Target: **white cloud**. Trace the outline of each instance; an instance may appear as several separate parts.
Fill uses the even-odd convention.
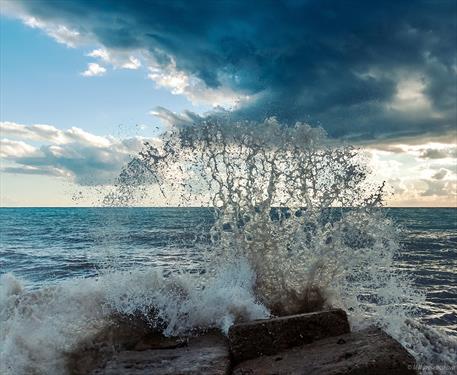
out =
[[[372,167],[378,181],[385,180],[394,194],[389,198],[388,204],[400,206],[452,206],[457,204],[457,160],[456,147],[454,143],[445,143],[441,140],[432,143],[423,138],[422,143],[416,143],[416,139],[410,143],[372,145],[367,151],[371,158]],[[450,142],[453,138],[448,138]]]
[[[108,62],[110,61],[110,57],[108,52],[106,49],[100,48],[101,49],[96,49],[87,54],[87,56],[97,58],[99,58],[104,61]]]
[[[101,76],[105,74],[106,72],[106,68],[96,63],[89,63],[87,68],[83,73],[82,71],[81,75],[86,77]]]
[[[221,107],[234,109],[241,104],[249,100],[249,96],[239,94],[228,88],[227,86],[223,85],[216,89],[210,88],[200,79],[194,76],[188,74],[178,69],[175,60],[169,56],[171,62],[166,66],[161,65],[156,63],[150,55],[147,59],[149,72],[148,76],[158,87],[167,89],[176,95],[183,95],[189,99],[193,104],[209,104],[214,107]]]
[[[425,109],[430,110],[431,105],[428,99],[424,93],[426,86],[423,80],[418,77],[414,77],[406,79],[400,80],[397,85],[397,90],[392,106],[394,109],[402,111],[411,111]]]
[[[88,41],[87,35],[83,35],[80,31],[67,27],[66,25],[55,22],[45,21],[35,16],[28,14],[25,10],[22,4],[14,0],[2,0],[0,8],[0,14],[3,14],[21,19],[23,23],[29,27],[42,30],[59,43],[66,45],[68,47],[74,48]]]
[[[23,139],[31,140],[36,141],[47,141],[51,142],[60,143],[65,142],[64,132],[52,126],[43,124],[37,124],[28,126],[6,121],[7,122],[0,122],[0,133],[5,136],[16,137]]]
[[[22,165],[23,166],[16,166],[3,168],[1,172],[14,174],[31,175],[53,176],[60,177],[71,177],[71,175],[64,170],[59,168],[42,166],[38,167]]]
[[[128,69],[135,70],[140,68],[142,64],[139,58],[134,55],[131,51],[125,51],[110,49],[102,48],[93,50],[86,56],[97,58],[106,63],[111,64],[115,68]]]
[[[0,157],[6,158],[11,157],[20,157],[32,155],[37,152],[36,148],[22,141],[17,141],[4,138],[0,140]]]
[[[12,122],[2,122],[0,126],[0,131],[5,138],[0,141],[1,158],[8,162],[8,166],[2,169],[3,173],[47,175],[66,177],[81,185],[99,185],[112,183],[126,163],[142,148],[145,139],[138,137],[133,137],[126,139],[116,139],[110,136],[98,136],[74,127],[67,130],[61,130],[49,125],[23,125]],[[38,147],[26,143],[25,140],[43,143]]]
[[[75,142],[104,147],[109,146],[110,142],[110,138],[98,136],[87,132],[77,127],[73,127],[65,131],[59,129],[51,125],[44,124],[24,125],[13,122],[5,121],[7,122],[0,122],[0,133],[3,136],[13,137],[27,140],[38,141],[60,145]]]
[[[457,196],[457,180],[450,181],[428,180],[423,181],[427,184],[427,189],[421,193],[421,196],[428,197],[428,196],[437,197],[446,197],[450,198],[449,202],[451,205],[453,197],[454,203]]]
[[[80,33],[76,30],[70,29],[64,25],[58,24],[46,23],[34,17],[23,17],[23,22],[28,26],[32,28],[38,28],[45,31],[49,35],[59,43],[67,45],[69,47],[74,48],[83,42],[83,39]]]
[[[133,56],[129,56],[129,61],[121,65],[122,68],[126,69],[130,69],[134,70],[138,69],[141,65],[141,61]]]

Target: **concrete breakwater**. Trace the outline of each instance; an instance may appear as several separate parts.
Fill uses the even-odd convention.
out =
[[[416,374],[414,358],[395,340],[380,329],[374,327],[351,333],[346,313],[338,308],[330,310],[234,324],[226,337],[214,329],[186,337],[165,337],[157,331],[151,330],[145,322],[129,319],[115,319],[113,323],[95,337],[88,338],[75,350],[67,354],[68,372],[75,375],[89,374],[108,375],[120,374],[132,375],[152,374],[157,375],[186,374],[191,375],[210,375],[310,374]]]

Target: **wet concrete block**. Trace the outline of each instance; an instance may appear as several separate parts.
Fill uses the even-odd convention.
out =
[[[361,331],[324,339],[302,346],[289,349],[270,356],[264,356],[243,362],[234,368],[233,375],[300,375],[304,374],[311,375],[363,375],[367,374],[374,375],[409,375],[416,374],[415,368],[415,359],[398,342],[381,330],[374,327]]]
[[[234,325],[230,328],[228,336],[233,360],[236,363],[249,359],[265,355],[271,355],[289,348],[305,344],[309,344],[317,340],[333,336],[337,336],[349,332],[350,328],[345,311],[338,309],[316,312],[248,322]]]

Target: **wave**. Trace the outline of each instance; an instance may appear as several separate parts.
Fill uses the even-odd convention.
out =
[[[66,374],[68,355],[77,348],[79,343],[91,338],[111,325],[115,316],[121,315],[135,320],[140,315],[153,328],[161,321],[160,327],[165,335],[179,335],[188,334],[197,329],[217,328],[224,332],[236,321],[257,319],[269,316],[269,310],[258,302],[253,292],[254,275],[246,263],[240,262],[227,266],[220,276],[203,286],[197,275],[185,274],[176,274],[165,277],[161,270],[149,270],[111,271],[96,278],[78,279],[63,282],[56,286],[44,287],[37,291],[27,291],[22,282],[9,273],[0,278],[0,374]]]
[[[0,283],[0,320],[1,370],[6,373],[63,373],[65,368],[65,356],[82,340],[105,328],[115,314],[141,318],[154,327],[160,327],[166,335],[183,335],[198,329],[218,328],[225,333],[233,322],[335,307],[347,310],[354,330],[374,323],[400,341],[418,360],[425,373],[430,365],[453,364],[457,359],[455,339],[417,322],[425,296],[417,291],[411,278],[394,267],[394,258],[400,246],[399,229],[381,210],[384,194],[383,185],[375,185],[361,155],[353,147],[331,143],[323,131],[301,123],[286,127],[273,118],[261,123],[231,123],[220,119],[196,124],[164,134],[160,144],[145,144],[145,149],[125,167],[116,182],[115,188],[106,195],[103,201],[106,206],[129,206],[148,198],[149,191],[160,192],[168,202],[177,201],[184,205],[196,204],[214,207],[215,223],[207,232],[198,234],[208,239],[197,243],[198,272],[190,272],[177,264],[174,271],[165,273],[155,268],[139,270],[121,271],[109,268],[97,278],[72,280],[29,293],[13,275],[3,276]]]

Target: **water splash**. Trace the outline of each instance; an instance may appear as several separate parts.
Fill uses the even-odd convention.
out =
[[[199,267],[190,271],[176,264],[176,271],[165,274],[157,270],[132,270],[124,272],[108,268],[98,279],[75,280],[31,293],[26,291],[13,276],[3,276],[0,282],[0,369],[5,373],[63,373],[65,364],[65,352],[71,351],[82,339],[106,327],[114,313],[134,317],[140,314],[153,325],[160,321],[166,335],[189,333],[195,329],[217,327],[224,331],[237,320],[252,319],[337,306],[347,310],[354,330],[370,323],[378,325],[400,341],[414,354],[425,372],[433,370],[433,365],[453,365],[457,359],[455,341],[418,323],[416,307],[423,303],[424,296],[416,291],[407,275],[394,272],[395,255],[399,248],[399,229],[382,213],[383,187],[373,184],[369,170],[357,150],[349,146],[335,144],[326,139],[324,131],[301,123],[286,127],[273,118],[261,123],[233,123],[219,119],[199,123],[164,134],[161,142],[146,144],[144,150],[125,167],[116,182],[116,187],[103,198],[105,206],[128,206],[151,200],[170,204],[214,207],[215,222],[209,232],[201,233],[209,239],[198,243],[198,251],[188,254]]]
[[[124,205],[138,197],[138,190],[143,198],[149,181],[158,185],[162,194],[180,196],[180,203],[192,202],[215,207],[216,220],[211,230],[211,244],[205,249],[207,277],[238,258],[245,258],[257,274],[256,291],[263,303],[278,310],[291,310],[291,300],[309,299],[313,293],[323,300],[329,291],[348,292],[350,285],[341,286],[349,276],[360,281],[367,277],[366,267],[373,268],[375,275],[378,267],[388,268],[398,247],[394,228],[379,210],[383,197],[383,186],[374,187],[369,178],[369,172],[356,150],[348,146],[336,146],[327,141],[323,130],[300,123],[287,127],[280,124],[273,118],[259,124],[245,123],[209,122],[201,123],[167,134],[160,147],[147,144],[144,151],[125,168],[119,178],[116,190],[107,196],[105,202],[110,205]]]
[[[109,272],[97,278],[77,279],[63,282],[57,286],[48,287],[35,291],[27,291],[22,282],[10,274],[0,276],[0,373],[6,375],[29,374],[64,374],[68,372],[67,363],[68,355],[79,348],[81,342],[92,340],[99,333],[107,329],[115,329],[116,323],[115,317],[120,315],[132,319],[142,319],[153,328],[160,322],[165,322],[160,327],[165,335],[177,335],[188,334],[197,329],[218,328],[227,333],[229,327],[238,320],[250,320],[268,317],[268,310],[257,302],[252,288],[254,276],[250,268],[242,262],[232,265],[236,270],[229,267],[204,288],[200,288],[200,282],[190,275],[183,274],[165,278],[161,270],[126,271],[122,272],[116,271]]]
[[[256,276],[253,290],[260,302],[276,315],[310,311],[332,305],[347,309],[354,328],[376,323],[400,341],[419,359],[421,366],[432,363],[452,363],[456,358],[456,342],[443,337],[437,346],[430,338],[440,334],[415,322],[416,308],[424,302],[425,296],[417,291],[408,275],[394,271],[395,256],[400,247],[398,228],[383,214],[384,184],[377,187],[363,158],[355,148],[330,142],[322,129],[302,123],[287,127],[271,117],[262,123],[234,123],[219,119],[208,120],[167,133],[161,145],[146,144],[145,149],[123,171],[118,181],[117,190],[107,197],[109,204],[126,203],[146,195],[148,183],[155,184],[166,198],[172,193],[183,204],[196,204],[215,207],[215,223],[211,230],[211,245],[203,250],[206,274],[201,277],[207,282],[236,260],[245,259]]]

